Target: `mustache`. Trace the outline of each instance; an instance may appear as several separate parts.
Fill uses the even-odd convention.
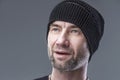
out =
[[[60,46],[55,46],[53,47],[53,51],[61,51],[69,53],[73,52],[72,48],[63,46],[58,45]]]

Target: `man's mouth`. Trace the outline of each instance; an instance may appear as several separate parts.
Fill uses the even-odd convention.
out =
[[[70,52],[66,51],[55,51],[56,54],[63,55],[70,55]]]
[[[57,50],[59,51],[54,51],[54,57],[59,60],[63,60],[68,59],[70,58],[71,54],[69,51]]]

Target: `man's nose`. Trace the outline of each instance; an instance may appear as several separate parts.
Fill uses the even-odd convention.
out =
[[[69,46],[69,39],[67,33],[61,33],[58,37],[57,41],[56,42],[57,45],[59,45],[67,47]]]

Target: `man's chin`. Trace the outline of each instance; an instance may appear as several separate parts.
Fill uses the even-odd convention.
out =
[[[54,62],[52,62],[55,69],[56,69],[63,72],[64,71],[70,71],[74,69],[75,65],[73,65],[73,62],[75,62],[71,59],[67,61],[61,60],[54,60]]]

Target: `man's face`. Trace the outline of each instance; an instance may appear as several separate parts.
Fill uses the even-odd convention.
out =
[[[55,68],[62,71],[69,71],[77,69],[83,66],[87,63],[88,63],[89,57],[89,53],[86,40],[82,32],[78,27],[73,24],[67,22],[61,21],[56,21],[54,22],[50,25],[50,26],[48,34],[48,54],[54,68]]]

